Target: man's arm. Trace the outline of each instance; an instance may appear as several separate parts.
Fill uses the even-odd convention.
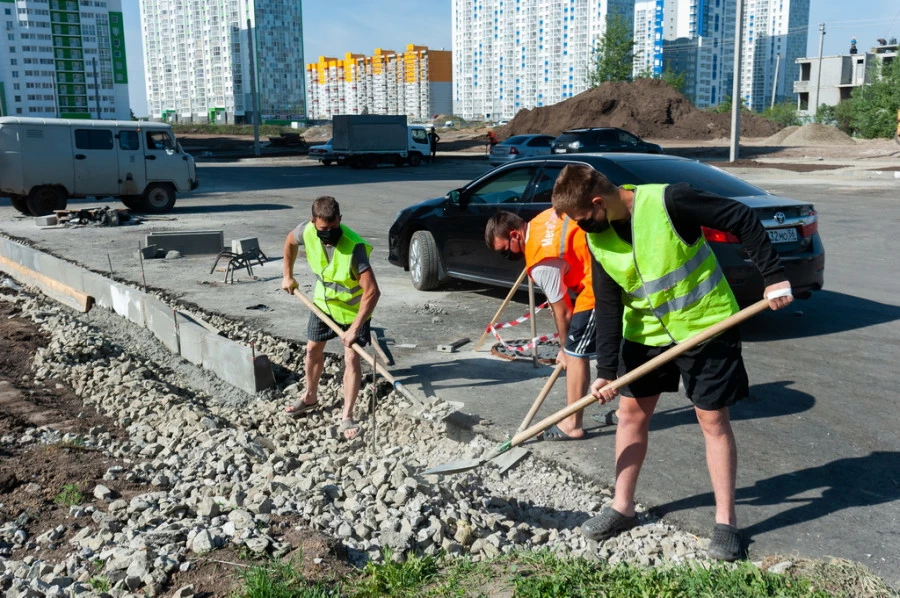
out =
[[[553,259],[551,260],[543,260],[531,269],[531,276],[534,281],[542,290],[547,297],[552,310],[560,342],[560,350],[557,357],[557,363],[565,364],[565,357],[564,348],[573,312],[573,308],[569,300],[568,293],[563,280],[562,269],[567,264],[561,259]]]
[[[622,290],[592,255],[591,259],[592,269],[592,281],[595,298],[594,310],[596,333],[596,363],[597,379],[592,386],[592,393],[617,377],[620,348],[622,339],[623,317],[624,309],[622,301]],[[616,397],[617,391],[607,391],[600,401],[604,403]]]
[[[363,290],[359,311],[347,331],[342,334],[341,338],[344,345],[349,347],[356,341],[359,329],[369,318],[372,314],[381,294],[373,270],[370,266],[359,275],[359,283]]]
[[[288,293],[292,293],[294,289],[299,286],[293,274],[293,268],[298,252],[299,244],[296,237],[295,231],[291,231],[287,236],[284,244],[283,253],[283,274],[282,289]]]

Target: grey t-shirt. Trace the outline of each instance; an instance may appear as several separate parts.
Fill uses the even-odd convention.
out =
[[[368,255],[367,255],[365,246],[360,244],[355,247],[351,259],[351,271],[354,277],[358,279],[360,274],[371,268]],[[309,221],[303,221],[294,229],[293,234],[295,240],[301,247],[304,243],[303,238],[303,232]],[[332,259],[335,247],[323,243],[329,263]]]

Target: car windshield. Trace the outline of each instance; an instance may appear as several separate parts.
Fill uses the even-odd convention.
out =
[[[688,183],[695,188],[727,197],[737,197],[766,195],[766,192],[758,188],[716,168],[692,161],[659,159],[661,160],[639,160],[618,162],[619,166],[634,175],[636,184],[672,184],[682,182]]]
[[[563,144],[567,144],[571,142],[579,140],[579,134],[573,133],[564,133],[557,137],[555,142]]]
[[[500,144],[504,145],[518,145],[522,144],[527,141],[530,137],[523,135],[518,136],[514,136],[507,139]]]

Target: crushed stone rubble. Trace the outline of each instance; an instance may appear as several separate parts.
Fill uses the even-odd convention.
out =
[[[99,322],[23,292],[0,299],[18,302],[22,315],[36,322],[51,340],[34,358],[32,382],[67,382],[88,406],[116,421],[127,433],[126,441],[94,428],[77,440],[123,463],[109,468],[101,484],[85,492],[87,504],[72,506],[65,523],[29,538],[26,514],[5,514],[0,522],[0,590],[7,596],[158,596],[168,590],[172,573],[189,570],[198,558],[228,544],[260,556],[284,557],[293,547],[266,532],[285,517],[340,541],[354,564],[382,560],[385,547],[398,559],[406,553],[468,555],[481,560],[519,549],[538,549],[647,566],[706,559],[704,540],[641,514],[642,525],[598,545],[581,537],[577,526],[611,502],[611,491],[555,465],[529,458],[502,475],[491,464],[454,477],[422,476],[420,472],[436,464],[481,456],[495,445],[478,435],[447,429],[446,405],[437,400],[431,417],[410,417],[414,410],[388,383],[379,384],[374,426],[370,414],[371,384],[361,391],[356,414],[363,424],[363,435],[348,442],[339,434],[342,358],[328,354],[319,394],[321,409],[296,420],[284,415],[283,407],[296,398],[302,383],[303,348],[219,317],[213,323],[232,338],[250,341],[287,375],[283,389],[251,396],[234,389],[231,396],[206,392],[196,367],[175,370],[156,361],[146,347],[157,342],[138,333],[118,334],[98,326]],[[46,428],[32,428],[21,435],[0,437],[0,447],[59,442],[66,436]],[[68,556],[57,562],[43,562],[31,554],[46,547],[66,550]],[[117,486],[148,483],[152,491],[121,499]],[[105,577],[111,587],[102,594],[89,583],[95,574]],[[102,560],[102,572],[91,567]]]

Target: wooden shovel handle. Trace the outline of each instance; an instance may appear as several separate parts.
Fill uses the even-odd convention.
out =
[[[302,293],[298,289],[294,289],[292,294],[299,299],[322,321],[340,337],[344,332],[333,320],[320,309]],[[403,385],[396,380],[389,372],[376,362],[376,371],[392,384],[398,391],[418,405],[424,405],[424,402],[413,394]],[[371,358],[362,347],[360,347],[355,341],[351,346],[353,350],[368,362]]]
[[[630,383],[662,365],[671,361],[685,352],[728,329],[768,309],[769,305],[767,299],[762,299],[756,303],[727,318],[668,350],[628,373],[606,385],[605,389],[619,388]],[[516,446],[576,412],[585,408],[597,400],[593,395],[589,394],[576,402],[557,412],[525,430],[516,434],[511,441],[511,446]]]
[[[517,291],[527,274],[527,267],[521,273],[513,285],[510,291],[498,310],[494,315],[489,323],[488,327],[492,326],[498,319]],[[487,327],[472,350],[474,351],[478,351],[489,333],[488,333]]]
[[[525,430],[529,425],[540,408],[563,370],[563,364],[558,364],[543,387],[517,431]]]

